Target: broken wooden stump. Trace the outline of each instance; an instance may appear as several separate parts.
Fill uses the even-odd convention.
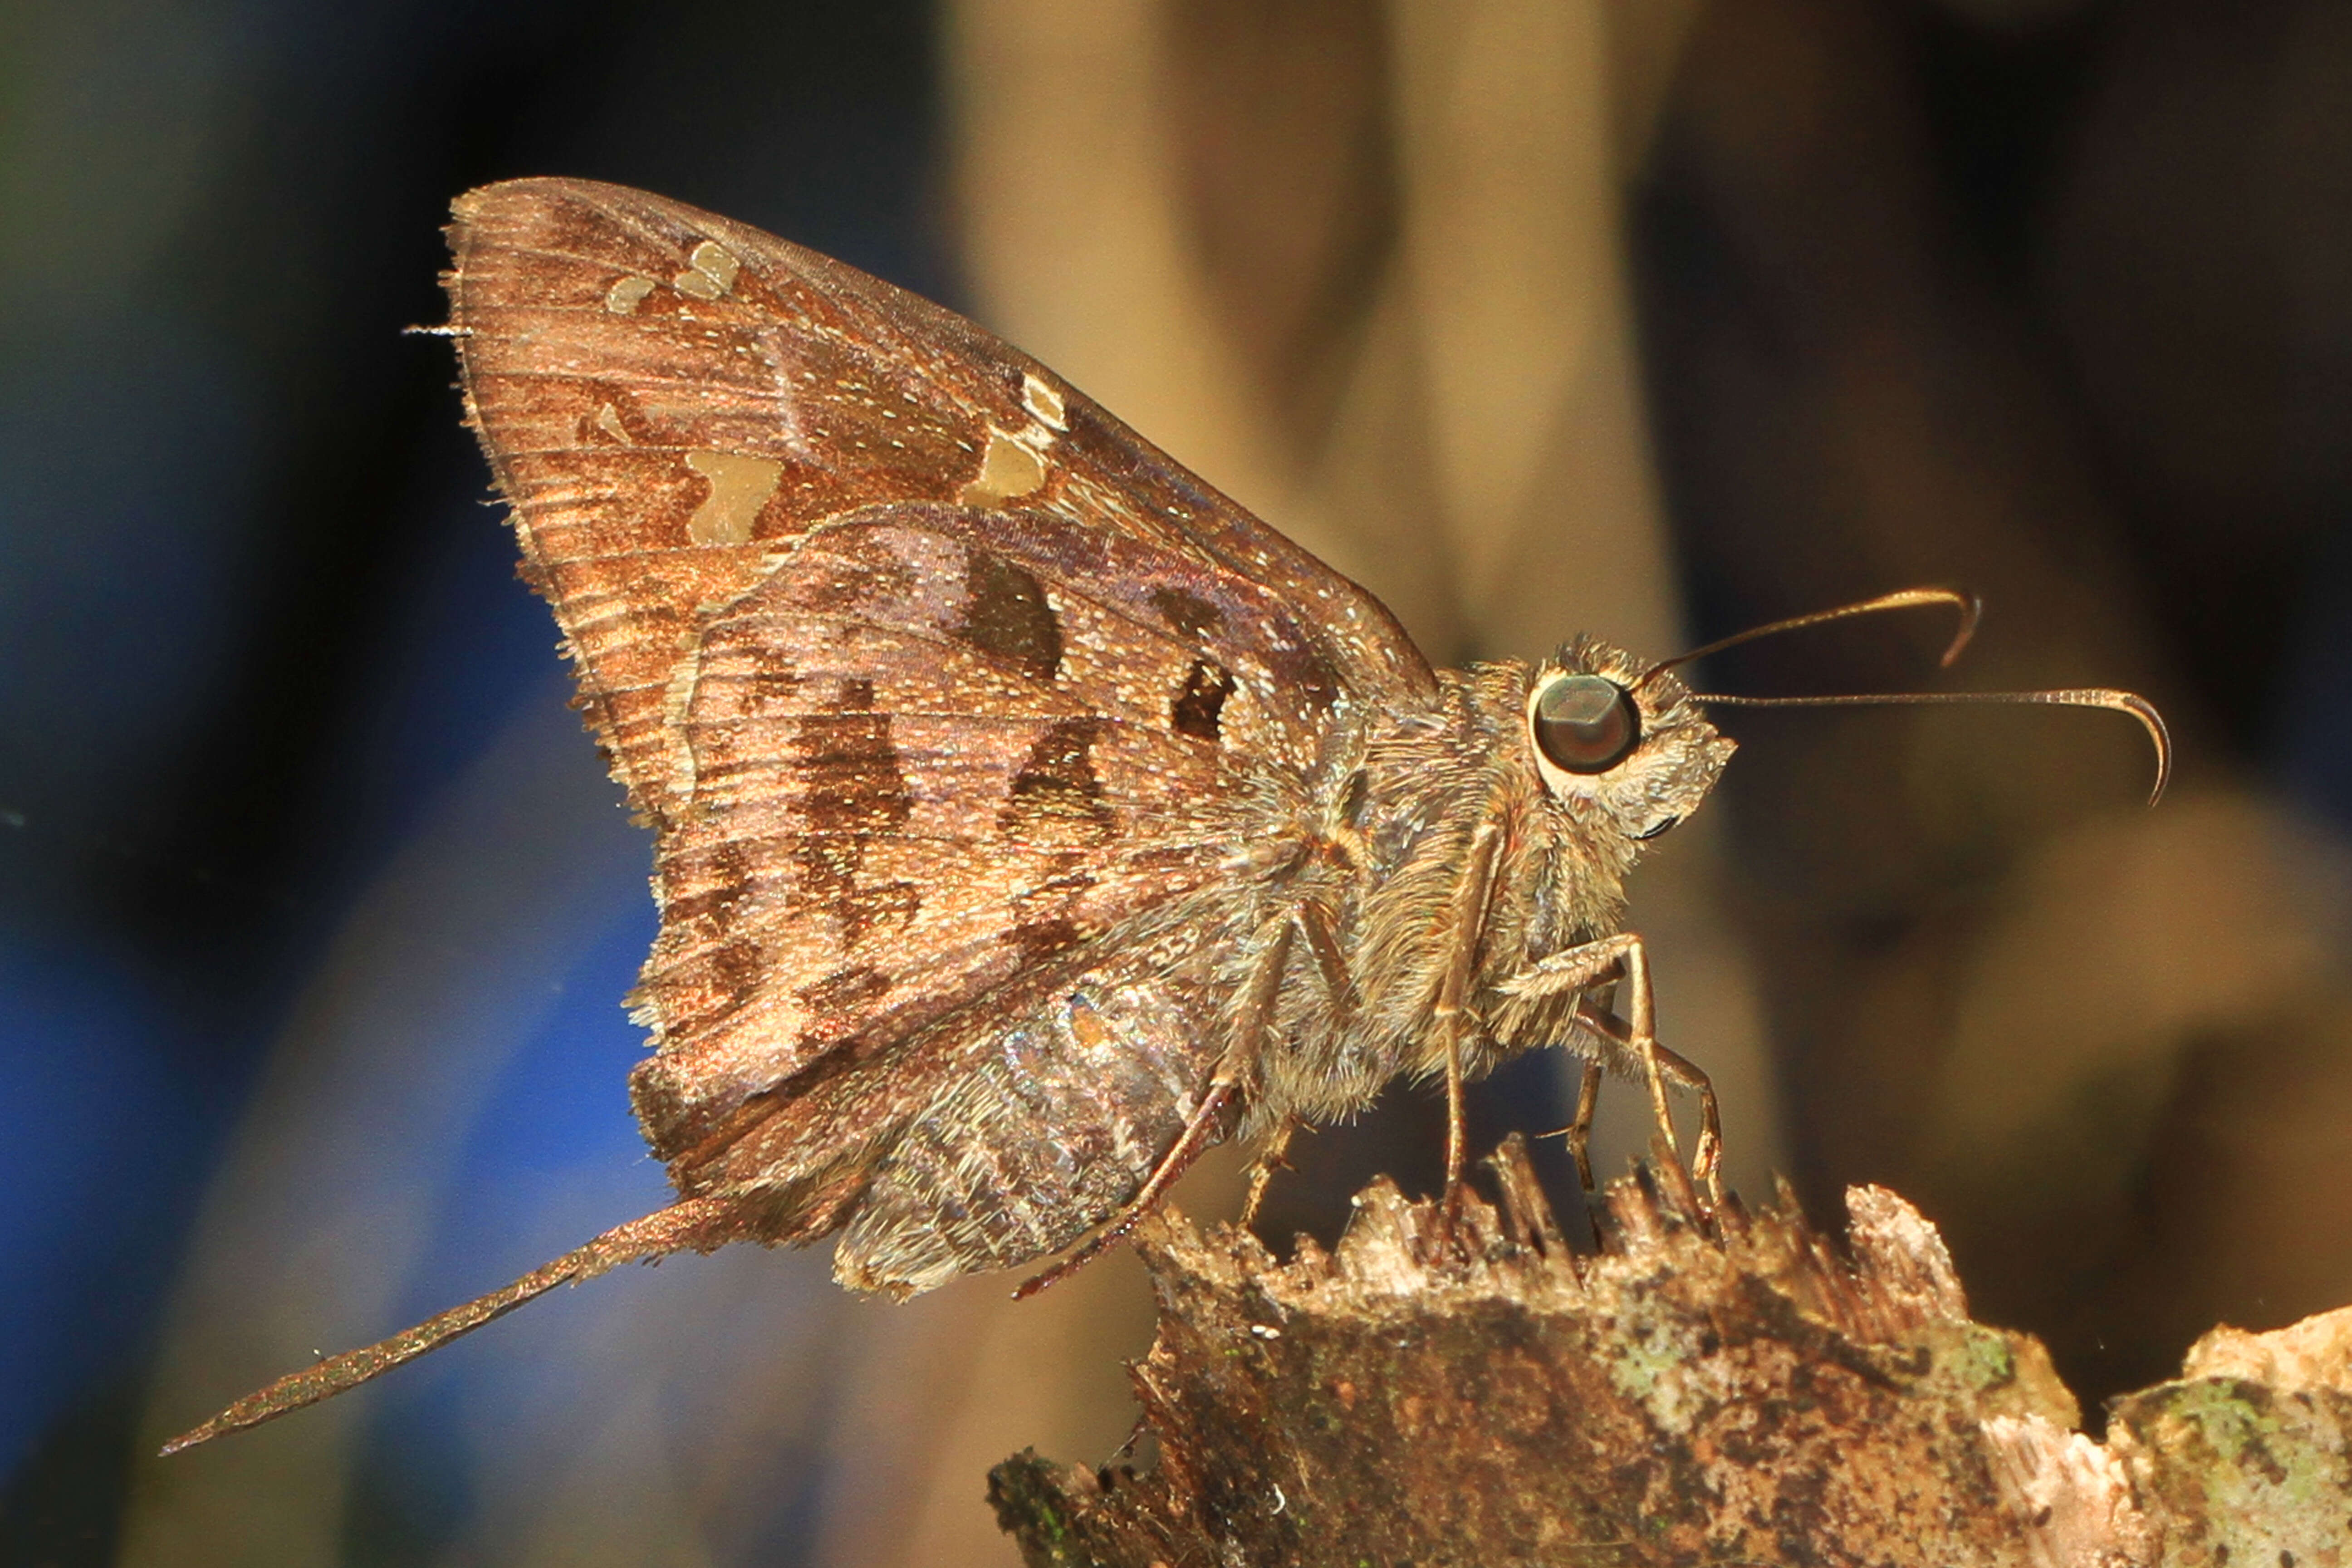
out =
[[[1883,1188],[1853,1188],[1843,1255],[1809,1227],[1788,1194],[1753,1215],[1734,1204],[1705,1219],[1685,1187],[1645,1175],[1611,1184],[1599,1256],[1571,1254],[1515,1139],[1490,1161],[1500,1204],[1471,1198],[1447,1232],[1435,1208],[1376,1182],[1332,1254],[1304,1239],[1288,1264],[1230,1226],[1203,1237],[1180,1217],[1158,1221],[1139,1242],[1160,1294],[1160,1336],[1133,1375],[1158,1460],[1143,1470],[1067,1468],[1024,1453],[992,1474],[991,1499],[1032,1564],[1123,1568],[1202,1564],[2040,1564],[2109,1568],[2226,1563],[2352,1568],[2352,1309],[2266,1336],[2220,1331],[2200,1345],[2182,1381],[2116,1401],[2105,1445],[2076,1431],[2077,1406],[2032,1337],[1975,1324],[1935,1228]]]

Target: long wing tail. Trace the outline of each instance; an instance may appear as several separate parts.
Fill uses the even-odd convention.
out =
[[[226,1434],[253,1426],[352,1388],[501,1316],[557,1286],[590,1279],[614,1267],[689,1249],[708,1251],[743,1234],[737,1220],[740,1199],[715,1195],[685,1200],[615,1227],[506,1286],[449,1310],[374,1344],[341,1353],[282,1378],[237,1401],[209,1420],[164,1444],[160,1453],[168,1456]]]

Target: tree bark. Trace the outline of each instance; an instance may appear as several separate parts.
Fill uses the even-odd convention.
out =
[[[1734,1202],[1707,1216],[1671,1167],[1610,1185],[1598,1256],[1571,1254],[1515,1139],[1489,1161],[1499,1203],[1469,1197],[1451,1225],[1383,1180],[1369,1187],[1334,1254],[1306,1241],[1282,1264],[1245,1232],[1156,1220],[1139,1242],[1160,1295],[1159,1340],[1132,1374],[1158,1461],[1145,1470],[1070,1468],[1024,1452],[992,1473],[991,1499],[1032,1565],[1188,1568],[1195,1564],[1910,1564],[2131,1568],[2165,1563],[2352,1568],[2352,1308],[2263,1336],[2216,1330],[2191,1352],[2182,1379],[2115,1402],[2104,1445],[2079,1432],[2076,1404],[2032,1336],[1975,1324],[1936,1229],[1885,1189],[1853,1188],[1843,1255],[1809,1227],[1788,1192],[1753,1215]]]

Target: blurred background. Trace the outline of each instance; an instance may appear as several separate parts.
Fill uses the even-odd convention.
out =
[[[989,1279],[891,1309],[843,1296],[819,1255],[732,1250],[567,1291],[360,1394],[164,1464],[153,1445],[268,1376],[491,1287],[663,1198],[621,1089],[641,1044],[617,1005],[652,934],[648,850],[576,724],[546,610],[523,590],[436,339],[446,201],[488,179],[555,172],[635,183],[795,237],[978,316],[1390,600],[1435,659],[1537,654],[1580,627],[1659,654],[1765,619],[1924,581],[1977,586],[1990,616],[1959,671],[1932,671],[1943,626],[1876,625],[1758,647],[1706,672],[1713,689],[1759,692],[2086,683],[2137,688],[2164,707],[2182,752],[2175,795],[2146,812],[2147,750],[2126,720],[2024,710],[1729,714],[1743,747],[1710,809],[1664,844],[1638,891],[1668,1039],[1723,1084],[1737,1186],[1784,1171],[1824,1223],[1852,1181],[1890,1183],[1945,1226],[1980,1317],[2042,1334],[2085,1404],[2165,1375],[2213,1321],[2267,1328],[2352,1297],[2352,9],[2318,0],[868,0],[863,5],[20,0],[0,9],[0,1564],[1009,1563],[982,1500],[986,1467],[1020,1447],[1098,1463],[1131,1423],[1118,1361],[1149,1342],[1149,1298],[1123,1256],[1015,1310]],[[1331,1230],[1370,1170],[1433,1182],[1435,1100],[1401,1091],[1362,1126],[1311,1138],[1265,1228]],[[1558,1062],[1535,1057],[1484,1089],[1480,1136],[1563,1120]],[[1187,1183],[1185,1207],[1224,1212],[1233,1162]]]

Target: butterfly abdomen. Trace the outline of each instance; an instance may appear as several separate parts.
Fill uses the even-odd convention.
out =
[[[1181,1131],[1204,1085],[1209,1052],[1194,1021],[1160,985],[1113,983],[1055,995],[1011,1025],[906,1128],[878,1165],[836,1252],[835,1276],[851,1288],[902,1296],[933,1289],[963,1272],[1014,1267],[1059,1249],[1117,1213],[1135,1194]]]

